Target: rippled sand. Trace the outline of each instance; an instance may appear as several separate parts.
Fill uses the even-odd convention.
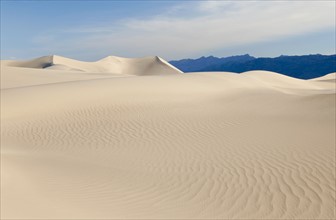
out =
[[[5,219],[50,219],[54,218],[75,219],[151,218],[180,219],[198,218],[203,219],[223,218],[246,219],[335,219],[335,74],[314,80],[298,80],[270,72],[256,71],[241,74],[225,73],[200,73],[141,76],[118,76],[58,69],[54,70],[11,67],[2,67],[1,114],[1,217]]]

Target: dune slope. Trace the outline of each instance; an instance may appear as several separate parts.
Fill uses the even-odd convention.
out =
[[[116,77],[82,73],[81,71],[57,70],[60,74],[50,75],[48,69],[29,69],[28,76],[24,76],[26,68],[12,67],[5,70],[16,73],[16,77],[26,78],[25,83],[7,76],[9,84],[1,90],[1,219],[119,219],[123,218],[144,219],[327,219],[335,219],[335,84],[284,78],[274,73],[256,72],[243,74],[223,73],[203,73]],[[41,80],[39,74],[48,73],[49,80]],[[137,68],[148,64],[133,62]],[[116,58],[108,58],[97,62],[103,63]],[[145,67],[150,71],[159,71],[154,67]],[[79,65],[71,68],[82,69]]]
[[[136,58],[126,58],[113,56],[109,56],[105,58],[95,62],[88,62],[80,61],[60,56],[54,55],[46,56],[27,61],[14,61],[6,62],[6,66],[19,67],[29,68],[46,69],[63,70],[74,71],[79,71],[95,73],[110,73],[132,75],[158,75],[173,74],[182,73],[182,72],[161,58],[156,56],[152,57]]]

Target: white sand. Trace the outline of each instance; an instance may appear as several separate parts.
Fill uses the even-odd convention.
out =
[[[60,57],[51,56],[27,62],[1,61],[1,219],[75,219],[152,218],[156,219],[223,218],[246,219],[335,219],[335,85],[334,74],[315,80],[300,80],[265,71],[254,71],[241,74],[227,73],[193,73],[183,74],[158,57],[135,59],[111,57],[92,63],[77,61]]]

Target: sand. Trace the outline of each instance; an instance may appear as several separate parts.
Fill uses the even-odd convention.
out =
[[[49,56],[27,62],[1,61],[1,219],[10,219],[215,219],[335,219],[335,95],[336,91],[335,73],[313,80],[301,80],[266,71],[254,71],[238,74],[224,72],[183,74],[158,57],[135,59],[108,57],[96,62],[83,62],[57,56]]]

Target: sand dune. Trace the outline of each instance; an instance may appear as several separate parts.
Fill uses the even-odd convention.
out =
[[[336,79],[336,73],[331,73],[329,74],[328,74],[324,76],[313,79],[311,80],[320,81],[335,81]]]
[[[117,74],[138,75],[153,75],[171,74],[182,73],[182,72],[161,58],[156,56],[152,57],[138,58],[126,58],[113,56],[109,56],[105,58],[95,62],[88,62],[80,61],[68,58],[55,55],[50,56],[46,56],[38,58],[28,61],[12,61],[6,62],[7,66],[32,68],[47,69],[65,70],[72,71],[79,71],[95,73],[113,73]]]
[[[54,55],[55,56],[46,56],[27,61],[1,61],[1,88],[8,88],[38,85],[62,82],[88,80],[93,79],[117,77],[125,77],[135,75],[163,75],[180,74],[182,72],[161,58],[156,56],[155,57],[135,58],[125,58],[113,56],[109,56],[96,62],[85,62]]]
[[[227,73],[200,73],[180,74],[159,58],[132,59],[109,57],[93,63],[83,63],[71,60],[53,61],[52,70],[45,66],[49,58],[44,58],[36,63],[4,62],[1,97],[1,218],[8,219],[118,219],[122,218],[143,219],[231,219],[335,219],[335,82],[325,82],[318,80],[300,80],[265,71],[254,71],[241,74]],[[124,65],[114,66],[118,59]]]

